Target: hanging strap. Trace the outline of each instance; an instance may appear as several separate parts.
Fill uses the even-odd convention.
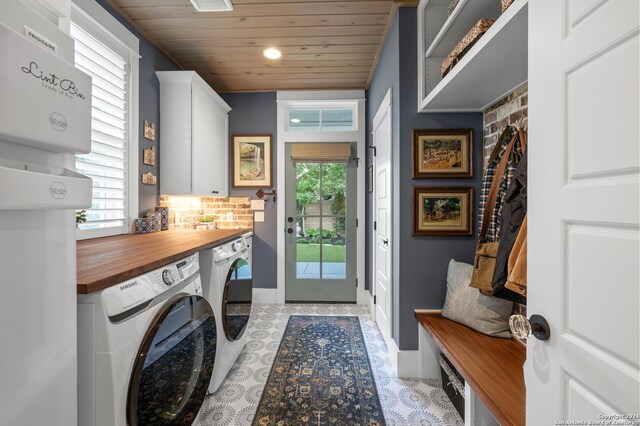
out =
[[[482,227],[478,239],[479,243],[484,242],[488,229],[489,221],[494,209],[500,185],[505,169],[514,147],[516,139],[519,139],[519,132],[515,132],[502,156],[495,175],[494,175],[485,207],[483,214]]]
[[[517,133],[518,131],[519,137],[521,150],[523,154],[527,151],[527,146],[528,142],[527,137],[527,132],[521,128],[518,128]]]
[[[498,139],[498,143],[497,143],[492,151],[488,160],[488,164],[493,163],[500,153],[501,152],[502,144],[503,146],[502,141],[509,136],[512,126],[507,125],[500,135]]]

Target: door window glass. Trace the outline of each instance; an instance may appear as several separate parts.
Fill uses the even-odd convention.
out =
[[[346,279],[346,208],[346,163],[296,163],[296,203],[297,207],[296,228],[296,273],[298,279]]]

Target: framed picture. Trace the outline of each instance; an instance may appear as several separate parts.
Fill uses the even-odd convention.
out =
[[[369,166],[367,174],[367,192],[370,193],[373,191],[373,166]]]
[[[474,204],[472,187],[414,187],[413,202],[413,235],[468,236],[473,236],[473,208]]]
[[[272,176],[271,145],[272,139],[271,135],[235,135],[232,137],[233,143],[233,187],[272,187]]]
[[[436,178],[473,178],[473,129],[414,129],[413,134],[413,179]]]

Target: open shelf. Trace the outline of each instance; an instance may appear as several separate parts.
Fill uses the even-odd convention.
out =
[[[497,18],[501,14],[500,2],[493,0],[460,0],[457,5],[428,46],[425,57],[446,57],[457,44],[476,23],[480,18]]]
[[[527,0],[516,0],[497,20],[494,24],[476,43],[444,79],[440,77],[440,65],[444,58],[478,19],[491,17],[490,10],[479,7],[480,2],[487,7],[488,2],[476,0],[462,0],[456,9],[443,25],[430,44],[428,31],[425,45],[427,49],[424,56],[424,75],[420,77],[424,83],[423,98],[419,107],[420,112],[445,112],[482,111],[495,102],[527,81],[527,29],[528,9]],[[430,12],[427,8],[425,16]]]

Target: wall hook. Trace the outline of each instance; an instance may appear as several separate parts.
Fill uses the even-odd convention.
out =
[[[260,189],[256,192],[256,196],[261,199],[265,196],[269,196],[269,195],[273,196],[272,201],[275,202],[276,202],[277,193],[275,189],[272,190],[272,192],[266,192],[262,189]]]

